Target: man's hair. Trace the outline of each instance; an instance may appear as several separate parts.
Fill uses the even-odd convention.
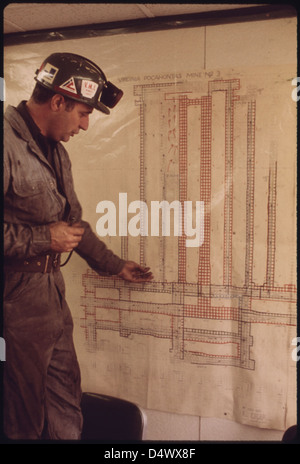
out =
[[[35,103],[39,104],[43,104],[50,100],[56,93],[50,89],[44,87],[38,83],[36,83],[36,84],[33,91],[31,96]],[[64,99],[66,103],[66,109],[67,111],[71,111],[74,107],[76,103],[75,101],[67,97],[63,96]]]

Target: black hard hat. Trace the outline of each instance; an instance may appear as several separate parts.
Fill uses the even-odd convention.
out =
[[[123,92],[111,83],[107,81],[106,77],[102,70],[94,63],[85,57],[71,53],[54,53],[44,60],[41,66],[36,72],[35,80],[45,87],[52,90],[56,93],[66,96],[78,102],[84,103],[104,113],[109,114],[110,112],[109,108],[113,108],[119,101],[123,94]]]

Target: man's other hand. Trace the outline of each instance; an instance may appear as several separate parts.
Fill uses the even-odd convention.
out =
[[[58,222],[50,225],[51,244],[51,248],[53,251],[61,253],[66,252],[70,252],[77,247],[81,239],[84,232],[84,228],[80,226],[80,223],[76,223],[72,225],[62,221]]]

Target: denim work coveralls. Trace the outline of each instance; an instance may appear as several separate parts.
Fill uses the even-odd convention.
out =
[[[48,162],[20,113],[16,108],[9,106],[5,113],[4,124],[4,272],[5,276],[4,293],[3,335],[6,343],[6,360],[4,364],[4,431],[7,437],[14,439],[37,439],[45,437],[52,439],[80,439],[82,420],[80,405],[81,398],[80,373],[73,342],[73,323],[71,314],[65,299],[64,280],[59,268],[37,272],[29,272],[22,268],[32,261],[41,263],[46,254],[51,256],[49,224],[58,221],[80,222],[85,231],[76,252],[98,273],[112,275],[120,272],[125,262],[110,251],[103,242],[98,239],[87,222],[81,220],[82,211],[74,190],[69,156],[61,143],[55,144],[52,152],[53,160],[52,165]]]

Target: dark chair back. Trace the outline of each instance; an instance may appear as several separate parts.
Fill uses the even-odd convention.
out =
[[[146,417],[143,411],[138,405],[122,399],[100,394],[84,392],[82,396],[81,409],[82,407],[83,421],[82,440],[117,441],[138,441],[142,440]]]

